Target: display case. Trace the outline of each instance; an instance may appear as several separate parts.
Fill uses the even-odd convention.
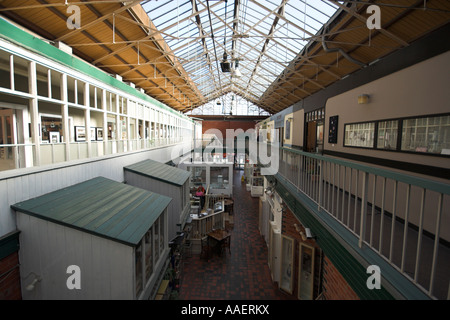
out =
[[[192,165],[187,167],[187,172],[188,170],[191,174],[190,183],[190,187],[193,188],[198,188],[199,186],[203,186],[206,190],[207,186],[207,171],[206,166],[201,165],[197,166]]]
[[[225,163],[209,163],[203,162],[201,163],[180,163],[178,168],[184,169],[192,173],[190,182],[191,194],[195,194],[195,190],[202,185],[205,189],[209,189],[209,194],[223,194],[231,197],[233,190],[233,162]]]
[[[221,194],[232,195],[232,181],[233,165],[231,164],[225,165],[213,164],[209,166],[209,181],[210,193],[215,194]]]
[[[247,184],[252,175],[253,167],[253,165],[249,164],[247,160],[246,163],[244,165],[244,177],[247,182]]]
[[[280,230],[274,222],[270,222],[269,235],[268,263],[272,278],[273,281],[278,283],[280,278],[280,263],[277,262],[280,260],[281,232]]]
[[[292,294],[293,290],[293,271],[294,253],[293,251],[294,241],[292,238],[282,235],[281,240],[281,254],[280,277],[280,288],[290,294]]]
[[[314,276],[314,262],[315,250],[314,248],[301,242],[299,250],[299,266],[298,289],[298,299],[303,300],[313,300]]]
[[[253,172],[251,178],[251,196],[254,197],[259,197],[263,195],[264,191],[264,177],[260,175],[262,174],[260,172],[260,168],[255,166],[254,168],[253,166]]]

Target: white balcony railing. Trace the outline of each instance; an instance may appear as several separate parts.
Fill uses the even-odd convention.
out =
[[[32,167],[38,165],[47,165],[76,160],[80,160],[136,151],[161,147],[182,143],[186,141],[186,137],[179,137],[177,138],[143,139],[123,140],[93,141],[89,143],[85,142],[55,143],[43,143],[39,144],[39,159],[37,160],[36,144],[4,144],[0,145],[0,171]]]
[[[281,148],[280,155],[279,174],[299,191],[316,203],[318,211],[324,211],[345,227],[358,238],[360,247],[367,246],[377,253],[431,297],[441,299],[448,299],[450,295],[449,289],[450,271],[450,250],[448,246],[450,234],[450,184],[421,178],[405,174],[291,149]]]

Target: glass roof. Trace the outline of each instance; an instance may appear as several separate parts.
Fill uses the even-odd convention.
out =
[[[229,92],[233,92],[253,103],[257,104],[259,99],[309,41],[337,11],[337,6],[327,0],[266,0],[262,1],[246,0],[209,1],[205,0],[157,0],[142,1],[142,6],[164,38],[172,52],[207,100],[212,101]],[[221,63],[225,60],[230,63],[231,72],[222,72]]]
[[[220,97],[190,111],[186,112],[187,115],[213,115],[236,116],[270,116],[270,114],[244,98],[234,93],[230,92]]]

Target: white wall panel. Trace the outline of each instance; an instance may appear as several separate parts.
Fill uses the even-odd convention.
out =
[[[22,280],[22,293],[24,299],[133,299],[133,288],[132,275],[134,271],[133,267],[133,249],[126,245],[71,228],[60,225],[24,214],[18,212],[18,224],[21,230],[21,248],[19,252],[21,263],[21,273],[23,278],[32,272],[41,277],[41,281],[37,283],[34,290],[30,291],[26,290],[26,286],[30,284],[34,278],[34,275]],[[81,270],[81,290],[69,290],[66,283],[71,274],[67,274],[67,268],[72,265],[78,265]]]
[[[17,229],[16,224],[16,217],[14,211],[9,207],[13,204],[33,198],[100,176],[120,182],[124,181],[123,167],[148,159],[164,162],[172,160],[171,155],[175,147],[167,147],[147,151],[108,157],[103,159],[99,158],[88,161],[78,161],[55,165],[0,172],[0,237]]]

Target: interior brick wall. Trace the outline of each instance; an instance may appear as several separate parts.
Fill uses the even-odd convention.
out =
[[[320,257],[321,250],[316,241],[312,239],[303,240],[299,232],[295,226],[296,224],[300,229],[298,230],[305,232],[304,228],[288,207],[282,218],[282,234],[294,239],[294,286],[293,295],[298,296],[299,253],[300,243],[304,243],[315,248],[314,299],[318,298],[320,282],[322,279],[322,294],[324,299],[329,300],[359,300],[359,298],[330,260],[324,255],[322,263]],[[323,278],[320,279],[321,272]]]
[[[20,279],[19,260],[18,253],[16,252],[0,260],[0,300],[22,300],[21,291]]]
[[[219,120],[221,121],[213,120],[205,120],[203,121],[202,122],[202,129],[203,133],[210,129],[215,129],[220,130],[224,139],[226,138],[226,130],[229,129],[234,130],[241,129],[245,132],[249,129],[254,129],[255,127],[255,121],[249,121],[227,120]]]
[[[335,267],[331,261],[326,257],[325,257],[323,265],[324,265],[324,274],[323,289],[324,295],[326,300],[359,300],[359,298],[353,290]]]

